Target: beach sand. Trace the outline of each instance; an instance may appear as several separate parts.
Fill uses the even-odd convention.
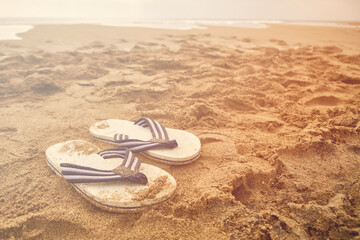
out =
[[[276,24],[266,29],[215,27],[187,31],[86,25],[40,25],[26,33],[19,34],[24,40],[0,41],[0,239],[337,239],[360,238],[360,114],[360,29]],[[182,166],[168,166],[142,159],[167,171],[177,179],[178,188],[172,199],[139,213],[127,214],[109,213],[94,206],[79,195],[69,183],[57,176],[46,164],[45,150],[52,144],[73,139],[83,139],[105,149],[113,146],[94,140],[88,130],[94,122],[110,118],[136,120],[141,117],[153,118],[168,127],[186,130],[198,136],[202,144],[201,157],[193,164]]]

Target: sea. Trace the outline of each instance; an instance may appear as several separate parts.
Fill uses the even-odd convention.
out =
[[[223,26],[249,28],[266,28],[270,26],[270,24],[290,24],[301,25],[322,26],[335,27],[356,28],[360,28],[360,25],[352,25],[345,22],[325,22],[303,21],[266,20],[252,20],[230,19],[173,19],[169,20],[151,19],[133,19],[95,18],[0,18],[0,40],[22,40],[17,34],[29,31],[36,25],[49,24],[90,24],[111,26],[130,27],[144,27],[149,28],[172,29],[182,30],[199,29],[205,29],[209,26]]]

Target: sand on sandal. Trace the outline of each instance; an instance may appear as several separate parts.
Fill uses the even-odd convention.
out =
[[[360,237],[360,118],[360,30],[356,28],[343,28],[285,25],[277,24],[265,29],[254,29],[222,27],[181,31],[175,30],[112,27],[88,25],[38,25],[28,32],[19,34],[24,40],[0,41],[0,239],[115,239],[120,237],[124,239],[351,239]],[[44,152],[52,144],[73,139],[84,139],[104,149],[114,147],[91,138],[88,128],[94,123],[109,118],[135,120],[144,116],[155,119],[167,127],[187,130],[197,135],[202,143],[201,157],[194,163],[183,166],[168,166],[141,159],[166,170],[175,177],[178,187],[174,197],[141,213],[127,214],[115,214],[101,210],[84,199],[63,179],[55,175],[47,165]]]

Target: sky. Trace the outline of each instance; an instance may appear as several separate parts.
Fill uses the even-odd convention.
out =
[[[216,0],[111,0],[0,0],[0,17],[33,18],[31,17],[44,18],[111,18],[134,19],[247,19],[270,20],[304,20],[327,21],[360,21],[360,0]]]

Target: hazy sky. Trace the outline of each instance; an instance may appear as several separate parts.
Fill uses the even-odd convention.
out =
[[[114,18],[137,19],[239,19],[294,20],[329,20],[360,21],[360,0],[216,0],[218,1],[210,0],[0,0],[0,17],[20,17],[24,18],[31,17],[60,17],[79,18],[83,17],[90,18],[101,18],[105,17]]]

